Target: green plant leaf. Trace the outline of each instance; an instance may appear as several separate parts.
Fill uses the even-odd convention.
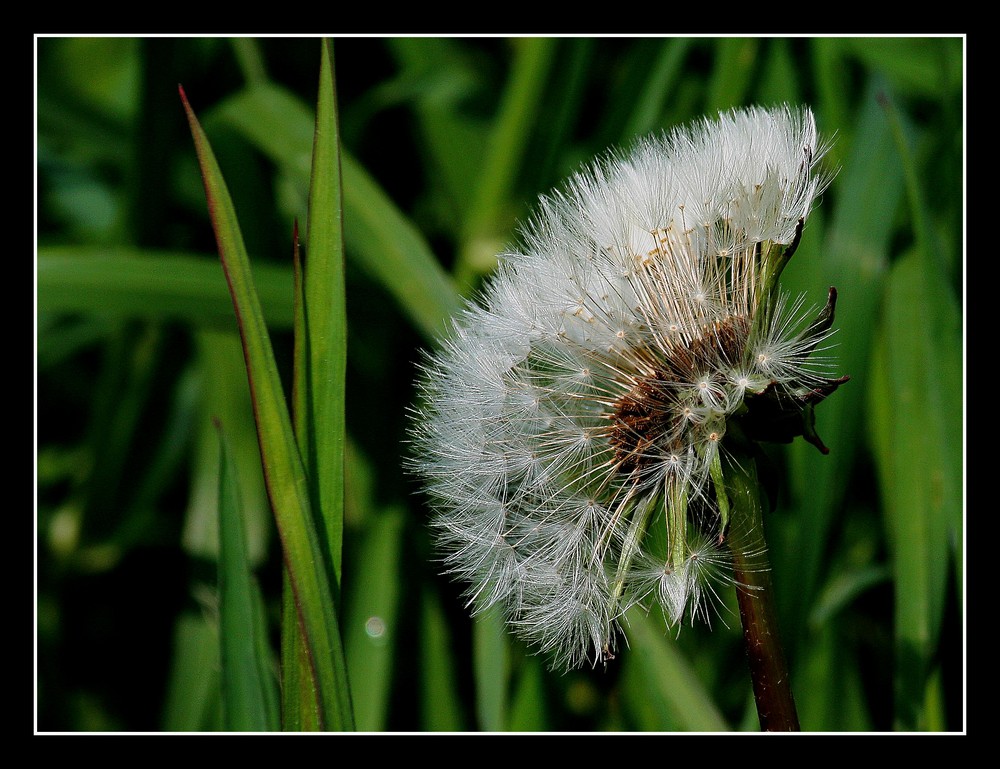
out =
[[[420,232],[396,206],[363,166],[347,153],[342,153],[342,170],[344,182],[345,238],[349,252],[359,258],[362,266],[386,288],[426,339],[433,340],[443,333],[449,320],[462,308],[462,300],[453,280],[443,271]]]
[[[421,658],[424,663],[420,666],[421,728],[425,731],[461,731],[466,728],[463,707],[458,694],[457,683],[455,679],[456,667],[453,663],[455,652],[451,645],[450,632],[445,614],[438,596],[425,584],[421,591]]]
[[[219,673],[220,647],[217,627],[210,624],[204,615],[185,612],[178,616],[173,633],[173,661],[168,679],[168,685],[163,715],[163,730],[170,732],[192,732],[222,730]]]
[[[524,659],[515,684],[510,704],[510,717],[509,730],[516,732],[539,732],[546,731],[548,727],[544,685],[545,673],[541,659],[537,655]]]
[[[928,679],[941,628],[947,586],[949,557],[953,543],[962,539],[962,354],[960,314],[956,298],[950,288],[924,197],[919,174],[909,139],[914,130],[905,126],[890,97],[882,99],[905,171],[915,247],[893,266],[886,303],[883,382],[892,382],[891,391],[882,388],[876,408],[889,427],[881,436],[879,458],[895,580],[896,724],[908,729],[928,727]]]
[[[871,393],[870,407],[880,428],[875,444],[890,543],[895,592],[895,672],[897,725],[905,729],[927,728],[922,713],[931,658],[937,646],[944,609],[952,539],[960,537],[961,499],[961,423],[962,417],[961,348],[957,332],[952,339],[928,328],[928,312],[937,303],[926,283],[920,260],[913,253],[895,265],[890,278],[883,340],[877,361],[882,368]]]
[[[510,666],[508,641],[502,614],[494,607],[475,616],[473,623],[473,660],[476,694],[476,710],[480,731],[502,732],[506,727],[508,711]]]
[[[422,139],[422,155],[427,165],[428,175],[441,190],[454,214],[456,230],[465,217],[471,201],[469,192],[474,186],[482,165],[482,157],[487,141],[487,122],[462,108],[462,104],[478,96],[483,84],[477,77],[475,66],[458,41],[448,38],[418,37],[389,38],[385,43],[400,66],[400,73],[396,79],[379,87],[378,93],[384,101],[410,102],[417,117]]]
[[[630,645],[622,663],[632,670],[627,695],[631,700],[633,710],[644,730],[654,731],[675,730],[711,732],[729,731],[729,727],[709,693],[676,645],[666,637],[662,618],[637,608],[628,612],[626,630]],[[647,707],[651,699],[654,707]]]
[[[742,105],[746,99],[746,94],[759,59],[760,39],[745,37],[743,38],[727,38],[717,41],[715,65],[709,82],[705,105],[705,112],[710,114]]]
[[[220,629],[221,682],[225,728],[230,731],[276,731],[280,726],[276,670],[268,644],[268,630],[262,597],[252,575],[248,560],[243,516],[235,468],[222,427],[217,423],[220,447],[219,504],[219,553],[218,578]]]
[[[870,731],[871,717],[865,702],[865,680],[859,665],[859,659],[847,633],[833,622],[817,629],[806,649],[796,677],[797,691],[796,701],[804,731],[838,732],[843,731]]]
[[[336,606],[320,538],[315,528],[308,484],[285,402],[274,357],[232,201],[208,141],[182,90],[181,94],[201,166],[210,212],[243,343],[267,487],[279,533],[311,664],[315,672],[322,728],[336,730],[353,729],[353,716]]]
[[[443,269],[422,235],[369,174],[349,153],[341,149],[341,163],[344,215],[344,236],[348,255],[383,285],[419,330],[430,340],[443,331],[447,320],[461,308],[461,298],[452,280]],[[303,191],[309,185],[309,164],[313,119],[312,113],[298,98],[275,84],[255,86],[229,98],[213,110],[213,118],[233,127],[284,170]]]
[[[824,552],[837,511],[844,499],[863,427],[864,386],[885,271],[895,214],[902,200],[903,182],[901,164],[892,149],[891,132],[876,98],[880,82],[869,84],[854,131],[854,146],[830,194],[836,196],[835,210],[823,237],[813,227],[820,220],[808,219],[800,247],[782,275],[782,284],[793,296],[806,292],[818,305],[830,285],[839,289],[832,355],[838,372],[853,378],[816,409],[816,428],[831,452],[826,456],[804,441],[796,441],[789,447],[791,506],[797,514],[797,535],[776,555],[775,572],[796,576],[795,591],[778,591],[778,601],[792,608],[778,614],[794,621],[786,636],[791,655],[805,625],[818,587]]]
[[[312,488],[311,497],[320,514],[336,584],[340,581],[344,516],[345,393],[347,347],[347,320],[345,299],[339,140],[332,44],[324,39],[323,44],[309,202],[306,261],[302,274],[304,323],[303,356],[297,361],[306,368],[299,380],[297,410],[304,411],[299,444]]]
[[[473,193],[473,199],[465,222],[463,241],[455,271],[459,286],[470,287],[477,276],[489,272],[496,265],[496,256],[506,243],[512,226],[510,201],[516,174],[543,107],[542,96],[554,56],[556,42],[553,38],[515,38],[515,53],[509,80],[502,96]]]
[[[232,328],[232,301],[229,295],[224,274],[216,259],[194,254],[150,251],[126,248],[61,246],[40,248],[37,255],[37,293],[39,314],[78,313],[119,318],[169,319],[218,328]],[[288,267],[264,264],[255,267],[255,282],[266,322],[275,327],[291,328],[292,322],[292,274]]]
[[[339,606],[344,512],[345,390],[347,339],[338,123],[333,59],[330,41],[323,40],[309,193],[307,265],[304,269],[299,258],[298,229],[294,246],[296,284],[295,363],[293,395],[296,437],[310,484],[310,493],[329,573],[333,575],[331,589]],[[297,623],[291,614],[283,627],[283,646],[291,655],[285,665],[288,725],[302,728],[310,717],[299,708],[301,701],[297,690],[311,673],[300,664],[307,658]]]
[[[265,560],[273,528],[261,466],[241,344],[236,330],[221,331],[202,329],[194,333],[197,373],[197,388],[201,406],[192,441],[194,455],[188,503],[182,536],[183,547],[189,555],[214,561],[218,558],[219,436],[212,420],[217,419],[225,425],[230,447],[229,452],[235,471],[247,536],[247,553],[251,567],[257,567]]]
[[[405,526],[404,510],[395,508],[373,515],[358,550],[357,561],[365,567],[353,572],[354,580],[345,611],[345,647],[352,683],[355,714],[359,731],[382,731],[387,727],[391,700],[390,696],[394,672],[394,653],[399,637],[399,595],[403,586],[401,564]]]
[[[637,96],[629,106],[630,112],[622,137],[628,140],[635,136],[645,134],[661,126],[667,102],[672,90],[675,86],[685,58],[690,50],[692,42],[691,38],[672,38],[659,41],[659,49],[656,57],[648,69],[648,73]]]

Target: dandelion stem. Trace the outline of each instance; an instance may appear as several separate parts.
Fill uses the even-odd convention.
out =
[[[761,731],[799,731],[800,727],[790,684],[787,666],[779,636],[770,572],[763,529],[763,508],[766,503],[758,481],[755,459],[745,454],[737,457],[727,469],[727,480],[732,508],[730,529],[728,539],[733,556],[734,571],[745,646]]]

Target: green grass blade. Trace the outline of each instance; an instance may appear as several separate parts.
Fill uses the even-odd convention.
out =
[[[890,277],[885,316],[884,376],[893,387],[881,389],[872,408],[890,427],[879,436],[879,460],[895,578],[895,670],[897,726],[908,729],[930,727],[926,708],[928,679],[941,628],[947,587],[949,558],[953,543],[962,538],[962,342],[958,302],[948,283],[920,183],[918,171],[902,121],[890,98],[882,100],[893,129],[905,173],[916,247],[896,263]]]
[[[347,152],[341,149],[344,220],[344,237],[348,255],[384,286],[403,311],[429,341],[445,330],[447,320],[461,307],[461,299],[453,281],[443,269],[420,232],[398,208],[368,172]],[[276,85],[270,84],[245,91],[227,100],[213,111],[213,117],[237,130],[283,169],[304,191],[309,183],[309,161],[314,121],[312,113],[298,98]]]
[[[312,490],[311,497],[319,513],[337,589],[340,584],[344,514],[345,392],[347,345],[347,321],[345,289],[339,137],[332,44],[324,39],[323,44],[309,201],[306,259],[303,274],[304,354],[300,359],[306,366],[296,408],[304,409],[303,434],[298,437]]]
[[[390,509],[372,517],[357,555],[358,562],[362,567],[351,572],[354,582],[345,607],[345,648],[349,666],[357,727],[363,731],[383,731],[388,724],[394,668],[394,655],[399,638],[399,595],[402,585],[401,563],[404,543],[405,519],[402,509]]]
[[[167,684],[166,704],[163,709],[163,730],[169,732],[196,732],[213,731],[222,728],[219,715],[219,630],[212,626],[204,616],[186,612],[177,617],[173,641],[173,659]]]
[[[639,719],[643,729],[655,731],[672,730],[713,732],[728,731],[729,727],[708,692],[675,644],[666,637],[662,618],[655,614],[647,614],[640,609],[633,609],[628,615],[626,627],[630,648],[624,655],[624,664],[634,671],[628,678],[630,682],[624,696],[631,699],[633,711],[645,715]],[[655,708],[649,709],[650,700],[655,704]]]
[[[240,232],[233,204],[207,138],[181,91],[202,171],[210,212],[243,343],[268,490],[310,658],[318,688],[323,728],[335,730],[353,729],[353,717],[336,607],[319,535],[315,529],[305,473],[282,392],[282,386],[258,298],[252,282],[249,260]]]
[[[205,616],[186,611],[178,617],[174,628],[173,658],[163,714],[163,730],[170,732],[201,732],[221,729],[219,675],[219,641],[217,628],[210,625]]]
[[[344,188],[345,238],[349,252],[360,258],[361,265],[375,277],[397,301],[418,330],[429,340],[436,339],[446,328],[448,320],[462,308],[462,300],[454,282],[442,268],[421,233],[396,206],[365,168],[348,153],[343,153],[341,158]]]
[[[820,219],[812,216],[807,223],[799,249],[782,275],[782,285],[794,296],[805,291],[813,303],[821,304],[829,286],[837,286],[838,297],[833,351],[837,371],[853,378],[816,409],[816,428],[831,452],[824,456],[805,441],[796,441],[789,448],[790,486],[798,527],[794,540],[775,553],[775,572],[797,575],[794,591],[778,591],[778,600],[791,609],[778,614],[791,620],[785,643],[793,648],[804,629],[818,586],[830,529],[845,495],[861,436],[864,395],[872,336],[881,299],[894,218],[902,198],[902,171],[884,115],[875,98],[879,85],[874,81],[867,90],[854,132],[855,143],[830,195],[836,195],[835,209],[825,234],[815,228]]]
[[[726,38],[718,41],[715,47],[716,55],[714,68],[709,82],[704,111],[709,114],[743,105],[759,58],[760,40],[756,38]]]
[[[321,68],[308,210],[308,270],[302,269],[296,225],[294,249],[296,311],[295,316],[295,366],[293,399],[296,437],[311,486],[311,498],[319,515],[316,525],[323,533],[328,569],[336,578],[331,587],[339,606],[343,532],[345,426],[344,422],[346,359],[346,314],[343,267],[342,216],[339,158],[339,138],[332,54],[328,41],[322,43]],[[286,728],[295,730],[319,728],[310,706],[315,695],[315,683],[295,614],[289,610],[293,600],[286,580],[286,621],[283,626],[285,717]]]
[[[873,388],[871,408],[875,419],[884,427],[876,446],[891,549],[895,591],[895,669],[897,726],[906,729],[927,728],[923,710],[929,668],[939,638],[949,572],[948,567],[952,540],[961,537],[961,438],[962,403],[960,338],[957,329],[949,341],[946,322],[928,317],[939,300],[927,284],[921,261],[912,253],[894,268],[890,280],[881,363],[884,368],[878,389]]]
[[[232,325],[232,303],[223,273],[217,260],[186,253],[145,251],[135,249],[62,246],[40,248],[36,257],[38,313],[85,313],[97,316],[178,320],[198,325],[229,329]],[[263,264],[255,268],[255,281],[266,321],[270,326],[289,328],[292,323],[292,273],[287,267]]]
[[[228,731],[276,731],[280,726],[277,685],[274,666],[268,645],[268,631],[262,598],[249,567],[243,516],[235,468],[221,425],[217,424],[220,446],[219,507],[219,556],[218,573],[221,671],[224,724]]]
[[[321,729],[317,684],[300,626],[293,587],[288,570],[283,571],[281,640],[282,676],[282,706],[283,728],[288,731],[317,731]],[[302,456],[307,457],[309,431],[306,424],[310,412],[306,402],[309,390],[305,304],[298,226],[296,221],[293,231],[293,265],[295,306],[293,358],[294,362],[292,394],[294,430]]]
[[[793,104],[801,103],[801,91],[795,59],[791,51],[789,39],[776,38],[768,41],[765,47],[763,68],[756,96],[757,102],[764,105],[773,105],[785,102]]]
[[[516,732],[545,732],[548,728],[547,708],[545,698],[545,673],[541,659],[535,655],[524,660],[515,685],[510,705],[510,713],[509,730]]]
[[[516,48],[509,81],[504,91],[480,170],[472,204],[465,223],[463,241],[454,273],[460,286],[473,286],[476,277],[492,270],[496,263],[496,256],[508,241],[512,224],[510,202],[516,175],[542,109],[542,97],[556,49],[556,40],[549,38],[519,38],[512,41]]]
[[[448,208],[454,211],[455,229],[465,220],[471,200],[468,192],[475,184],[482,165],[482,156],[488,139],[487,122],[463,109],[463,104],[481,96],[481,82],[477,77],[476,66],[458,41],[451,38],[409,37],[388,39],[385,44],[400,67],[399,76],[376,89],[382,104],[407,102],[412,105],[420,130],[421,150],[434,184],[448,201]]]
[[[246,526],[248,558],[252,567],[258,567],[266,558],[273,529],[270,508],[262,472],[242,349],[238,334],[231,329],[225,331],[199,330],[194,335],[198,373],[197,388],[202,405],[193,441],[194,460],[192,466],[189,499],[182,536],[182,544],[189,555],[214,561],[218,558],[219,436],[213,422],[216,418],[225,425],[239,489],[243,514]]]
[[[659,53],[649,68],[649,74],[633,105],[622,136],[628,140],[635,136],[646,134],[662,126],[663,117],[666,111],[667,100],[675,86],[683,64],[692,44],[692,40],[688,38],[671,38],[660,41]]]
[[[508,641],[502,615],[495,607],[475,616],[473,623],[473,660],[476,695],[476,712],[480,730],[491,732],[503,731],[507,725],[510,667]]]
[[[422,730],[432,732],[462,731],[466,728],[464,709],[459,696],[456,678],[456,667],[453,663],[455,656],[451,643],[450,631],[445,613],[437,594],[426,584],[421,591],[421,630],[420,646],[423,663],[420,667],[421,725]]]
[[[862,732],[871,730],[871,718],[865,698],[865,679],[859,664],[858,656],[849,634],[832,622],[819,629],[804,650],[804,655],[797,678],[796,699],[803,731],[839,732],[843,731]]]

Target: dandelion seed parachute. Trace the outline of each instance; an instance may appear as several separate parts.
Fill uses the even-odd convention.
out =
[[[805,431],[794,417],[835,388],[822,359],[811,355],[829,332],[835,298],[810,326],[800,304],[778,294],[775,279],[828,177],[816,169],[825,150],[808,109],[738,110],[638,143],[629,154],[612,154],[571,178],[563,189],[541,199],[537,213],[523,230],[521,249],[503,255],[478,304],[470,305],[455,322],[453,333],[426,363],[420,384],[422,399],[412,428],[414,468],[438,509],[433,523],[446,570],[468,585],[468,600],[477,612],[499,604],[512,630],[551,656],[553,667],[574,667],[612,655],[622,612],[636,603],[659,603],[669,624],[703,615],[714,592],[712,579],[726,580],[722,537],[726,523],[712,484],[728,425],[751,412],[784,419],[766,438],[784,440]]]

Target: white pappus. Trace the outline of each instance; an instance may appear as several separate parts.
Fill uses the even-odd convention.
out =
[[[611,153],[571,178],[562,189],[542,198],[515,251],[503,254],[478,303],[469,305],[454,323],[453,332],[424,364],[413,427],[411,463],[436,507],[433,525],[446,571],[467,585],[470,605],[477,611],[499,604],[511,629],[550,657],[554,667],[567,668],[613,656],[622,612],[636,603],[660,605],[670,625],[706,612],[718,580],[726,581],[725,510],[716,489],[726,436],[736,423],[752,440],[788,440],[802,434],[822,447],[812,428],[810,408],[845,380],[828,378],[828,361],[812,354],[830,332],[836,293],[814,321],[778,290],[777,277],[797,243],[811,208],[831,177],[817,167],[825,151],[810,110],[785,107],[736,110],[637,143],[629,153]]]

